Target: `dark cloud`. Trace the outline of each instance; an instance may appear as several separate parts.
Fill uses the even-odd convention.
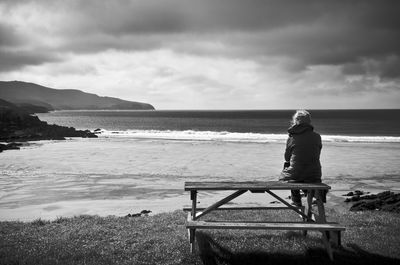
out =
[[[397,55],[392,55],[383,58],[373,59],[362,59],[358,61],[344,64],[342,67],[343,73],[350,75],[376,75],[382,78],[386,79],[399,78],[400,76],[400,57]]]
[[[3,48],[6,47],[17,45],[20,43],[21,39],[15,32],[15,31],[11,25],[1,24],[0,25],[0,48],[3,47]]]
[[[64,6],[64,8],[72,8],[80,13],[75,18],[82,23],[75,29],[81,32],[91,32],[96,31],[116,36],[128,34],[186,33],[199,32],[210,32],[266,30],[292,24],[310,22],[315,21],[326,7],[315,0],[305,3],[293,0],[287,1],[249,0],[245,1],[239,0],[162,0],[130,1],[126,0],[108,1],[88,0],[84,1],[75,1],[74,5]],[[309,15],[316,12],[316,16]]]
[[[33,65],[39,65],[48,62],[53,62],[61,59],[57,56],[46,52],[30,51],[5,51],[0,49],[0,71],[5,72],[14,70],[19,69],[26,66]]]
[[[298,59],[306,65],[339,65],[358,61],[364,58],[372,58],[378,60],[383,57],[395,54],[400,56],[400,33],[393,30],[378,30],[349,27],[337,28],[319,27],[313,28],[303,29],[297,33],[293,32],[274,37],[270,37],[264,42],[273,44],[263,49],[263,53],[271,55],[278,54]]]
[[[0,71],[6,72],[7,71],[11,71],[25,66],[32,65],[38,65],[47,62],[55,61],[59,59],[54,52],[49,50],[43,51],[36,49],[32,47],[29,48],[29,41],[22,36],[9,24],[4,24],[0,24]]]
[[[167,40],[171,41],[171,36],[150,35],[144,36],[145,35],[133,36],[128,35],[116,37],[114,36],[99,34],[95,34],[91,35],[86,35],[85,37],[75,38],[70,39],[59,46],[60,50],[68,51],[72,51],[76,53],[95,53],[110,49],[120,50],[125,51],[144,51],[149,50],[158,49],[164,46],[164,41]]]
[[[91,53],[109,49],[114,49],[134,51],[164,48],[202,55],[241,57],[262,62],[266,58],[289,58],[286,68],[296,71],[315,65],[344,65],[343,70],[348,75],[358,67],[364,73],[374,73],[386,78],[392,78],[400,76],[396,68],[398,59],[386,59],[400,57],[400,1],[394,0],[305,0],[301,1],[295,0],[162,0],[117,0],[111,1],[83,0],[67,1],[33,0],[31,1],[1,1],[8,10],[28,3],[40,6],[52,14],[61,14],[59,23],[50,28],[50,32],[62,40],[58,45],[60,51]],[[10,28],[0,27],[1,44],[10,45],[16,41],[15,36]],[[369,60],[374,63],[374,71],[367,71],[364,63]],[[35,56],[27,57],[27,62],[34,61]],[[18,58],[17,62],[23,65],[23,58]],[[213,46],[212,42],[223,44]]]
[[[396,55],[397,56],[390,56],[385,59],[385,60],[378,62],[377,69],[377,71],[381,71],[377,74],[384,78],[396,78],[400,77],[400,57]],[[399,88],[400,90],[400,85]]]
[[[74,8],[82,12],[81,18],[84,23],[80,30],[96,30],[114,35],[139,33],[146,34],[163,33],[206,32],[247,31],[263,31],[282,28],[294,25],[311,25],[315,23],[332,24],[349,23],[354,26],[365,26],[369,28],[387,28],[398,29],[399,21],[396,10],[400,5],[397,0],[370,1],[350,0],[346,1],[326,0],[288,0],[284,1],[276,0],[182,0],[164,0],[130,1],[126,0],[108,1],[88,0],[84,1],[77,1]]]
[[[365,1],[353,0],[349,1],[323,0],[293,1],[243,0],[205,0],[201,1],[175,0],[160,1],[150,0],[146,1],[122,1],[111,4],[99,4],[99,1],[83,1],[80,7],[85,11],[86,18],[90,19],[93,23],[84,23],[87,27],[80,27],[80,31],[100,32],[106,36],[113,36],[102,45],[115,48],[133,50],[153,49],[164,47],[200,54],[212,54],[226,56],[239,56],[255,58],[261,58],[265,56],[279,56],[292,58],[296,63],[297,69],[313,65],[338,65],[354,63],[366,58],[378,61],[390,55],[400,56],[400,1]],[[221,42],[227,46],[225,50],[214,50],[208,46],[197,45],[200,41]],[[396,70],[386,69],[378,72],[392,77],[399,75]],[[382,61],[380,65],[390,68],[390,66]],[[87,44],[83,40],[81,45]]]

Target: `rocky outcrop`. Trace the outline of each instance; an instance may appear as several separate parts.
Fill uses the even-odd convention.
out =
[[[9,144],[2,144],[0,148],[0,152],[9,149],[17,149],[20,147],[13,142],[21,142],[39,140],[63,140],[67,137],[97,137],[96,135],[87,130],[85,131],[77,130],[72,127],[67,127],[55,125],[50,125],[45,122],[39,120],[39,118],[30,114],[26,109],[19,107],[9,102],[0,99],[0,142],[5,142]]]
[[[379,210],[384,211],[395,212],[400,213],[400,193],[396,193],[389,191],[382,192],[377,194],[372,194],[364,195],[367,193],[360,191],[349,193],[344,196],[351,196],[344,201],[347,202],[354,202],[349,211],[351,211]]]
[[[130,214],[130,213],[124,217],[136,217],[147,216],[153,211],[147,210],[143,210],[139,213],[134,213]]]
[[[4,151],[5,150],[19,150],[22,145],[21,143],[17,143],[11,142],[13,143],[5,144],[1,144],[0,142],[0,152]]]

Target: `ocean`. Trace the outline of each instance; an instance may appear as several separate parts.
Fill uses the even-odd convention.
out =
[[[193,134],[194,139],[197,135],[204,135],[204,132],[208,132],[212,135],[235,133],[257,134],[253,137],[258,137],[259,135],[286,134],[287,128],[294,111],[290,110],[237,110],[215,111],[179,111],[170,110],[166,111],[58,111],[39,115],[39,118],[48,122],[83,129],[102,129],[116,133],[128,134],[143,133],[173,133],[182,134],[186,132]],[[400,137],[400,110],[313,110],[312,115],[313,123],[317,131],[326,136],[349,136],[349,140],[354,136],[375,136],[374,141],[381,141],[380,137],[395,136]],[[241,135],[249,139],[250,135]]]
[[[153,213],[177,210],[190,203],[189,194],[183,191],[183,182],[209,180],[228,181],[277,180],[283,164],[283,156],[289,123],[294,111],[289,110],[209,111],[84,111],[57,111],[38,115],[39,119],[55,124],[96,131],[100,137],[90,139],[72,138],[65,141],[42,141],[32,142],[19,150],[10,150],[0,154],[0,220],[14,220],[53,219],[60,216],[71,216],[83,214],[112,215],[122,216],[150,209]],[[321,160],[323,171],[323,181],[332,187],[329,197],[330,207],[343,207],[344,193],[357,189],[373,192],[387,190],[400,191],[400,170],[398,166],[400,155],[400,110],[312,110],[311,114],[315,130],[322,135],[323,145]],[[246,194],[234,202],[243,205],[263,205],[271,203],[274,199],[262,194]],[[224,196],[224,192],[208,192],[199,195],[200,203],[206,205]]]

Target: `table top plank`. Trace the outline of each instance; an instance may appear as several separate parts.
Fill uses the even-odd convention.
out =
[[[185,191],[200,190],[252,190],[256,191],[269,190],[281,190],[302,189],[325,190],[329,190],[331,187],[323,183],[292,183],[280,181],[244,181],[240,182],[232,181],[205,181],[207,182],[201,181],[203,182],[185,182],[184,189]]]

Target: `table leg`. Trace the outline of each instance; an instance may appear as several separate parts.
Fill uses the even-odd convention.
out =
[[[326,218],[324,205],[322,196],[323,198],[322,190],[315,191],[317,203],[318,209],[318,214],[317,223],[326,223]],[[323,235],[323,241],[328,253],[330,260],[333,260],[333,255],[332,248],[330,242],[330,233],[327,231],[321,231]]]
[[[307,219],[303,217],[304,222],[311,221],[312,221],[312,201],[314,194],[314,190],[307,190],[307,204],[306,202],[307,210],[307,215],[306,213]],[[307,230],[304,230],[303,233],[304,236],[308,235],[307,234]]]
[[[322,197],[324,195],[320,194],[324,191],[315,191],[316,199],[318,210],[318,218],[317,222],[320,223],[326,223],[326,218],[324,205]]]
[[[193,191],[191,191],[192,208],[191,212],[192,218],[194,220],[196,219],[196,215],[197,199],[197,191],[195,190]]]
[[[307,218],[308,216],[309,220],[312,220],[312,201],[315,194],[315,190],[307,190]]]
[[[190,252],[193,253],[195,252],[195,229],[189,229],[189,236],[190,248]]]
[[[332,238],[334,243],[336,247],[340,247],[341,245],[341,231],[335,231],[337,232],[332,232]]]
[[[317,194],[318,194],[317,199],[318,206],[319,220],[318,222],[321,223],[326,223],[326,216],[325,212],[324,203],[323,204],[324,199],[323,198],[324,194],[321,194],[325,191],[318,191]],[[332,231],[330,232],[326,232],[327,234],[327,238],[332,242],[334,246],[341,246],[341,232],[339,231]]]
[[[193,191],[191,191],[191,196],[192,204],[191,219],[194,220],[196,219],[196,215],[197,199],[197,191],[195,190]],[[189,229],[189,236],[190,248],[190,252],[193,253],[195,252],[195,229]]]
[[[305,211],[306,207],[304,206],[301,207],[301,211],[302,211],[304,215],[306,215]],[[307,230],[303,230],[303,236],[307,236]],[[307,222],[308,219],[304,217],[302,217],[303,222]]]

